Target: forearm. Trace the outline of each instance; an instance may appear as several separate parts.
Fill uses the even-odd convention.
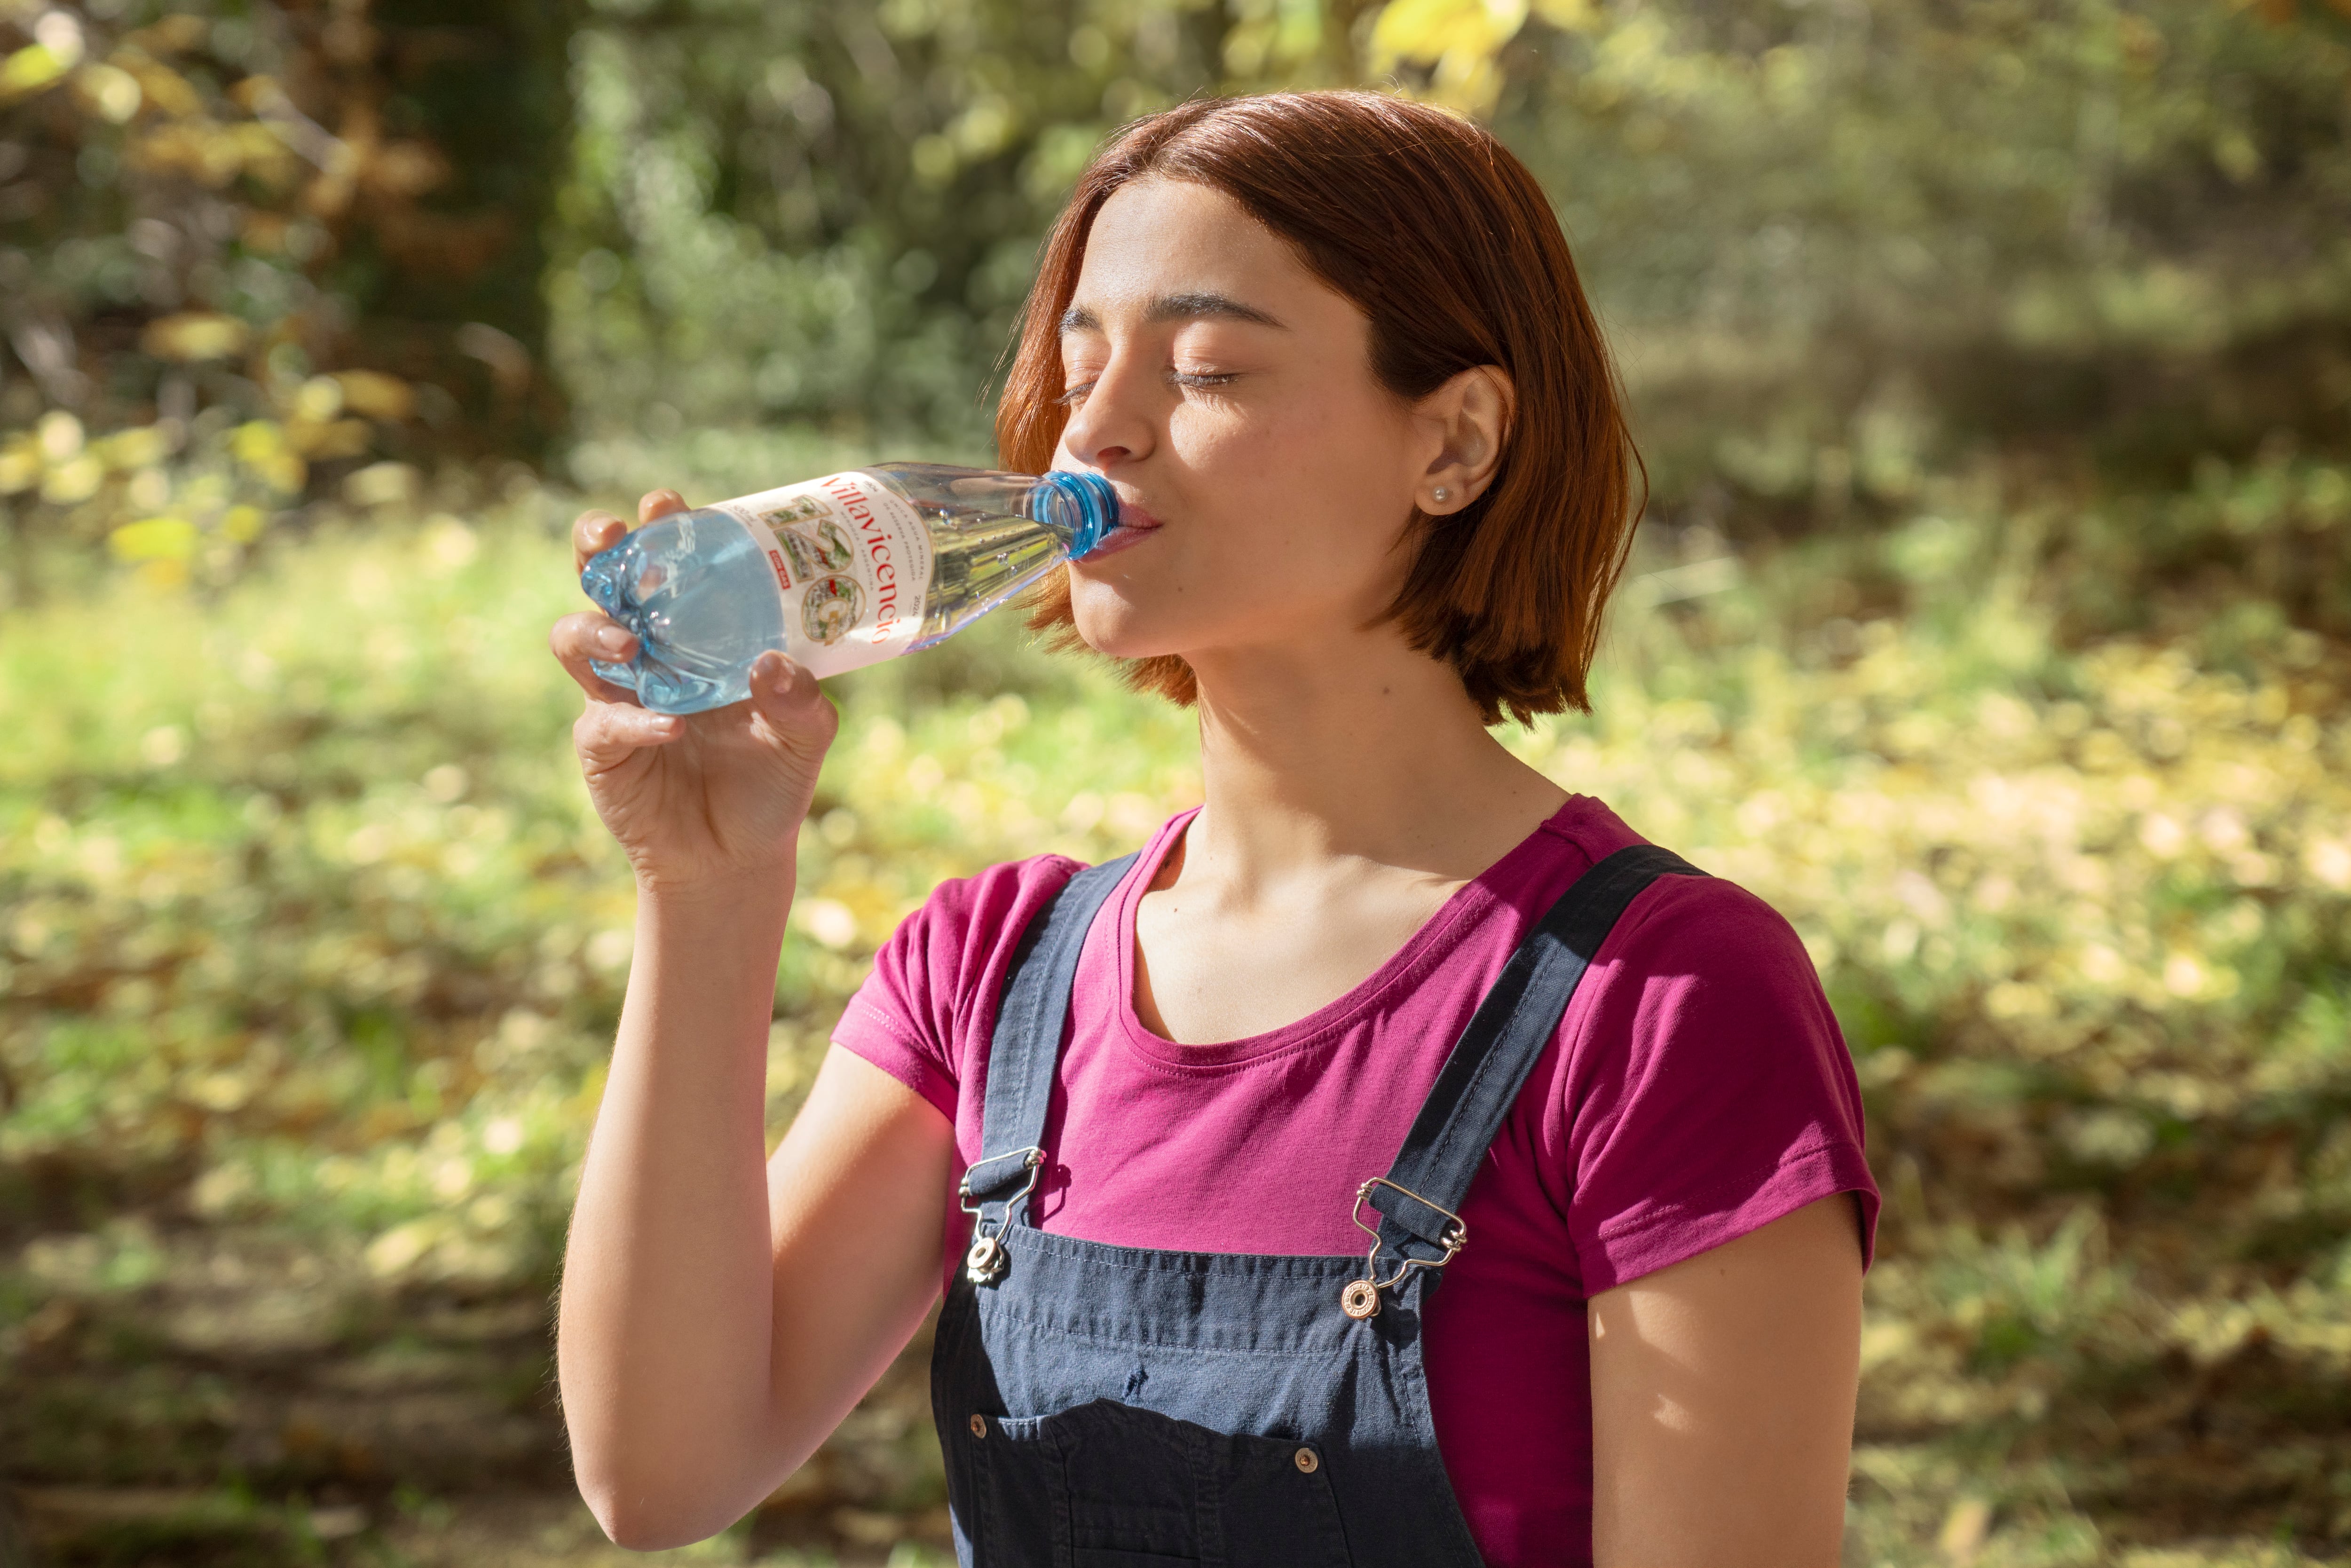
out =
[[[718,895],[641,894],[632,972],[610,1071],[585,1163],[565,1263],[559,1329],[559,1381],[580,1484],[609,1531],[628,1545],[701,1537],[737,1518],[768,1485],[772,1297],[764,1129],[766,1040],[789,889],[788,883]]]

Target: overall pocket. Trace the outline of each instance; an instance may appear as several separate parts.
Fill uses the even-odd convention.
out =
[[[1352,1563],[1322,1451],[1294,1439],[1228,1434],[1104,1398],[1044,1417],[979,1417],[968,1442],[976,1490],[972,1533],[981,1568],[1351,1568]]]

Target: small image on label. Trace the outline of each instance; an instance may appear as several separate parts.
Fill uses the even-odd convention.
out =
[[[778,530],[799,524],[826,517],[831,514],[831,505],[820,494],[801,493],[774,506],[755,508],[754,513],[758,519],[771,528]]]
[[[777,587],[782,627],[793,656],[821,678],[903,653],[921,633],[934,564],[930,538],[916,509],[880,477],[847,471],[718,503],[749,531]]]
[[[814,522],[776,528],[777,541],[789,559],[792,578],[803,581],[820,574],[841,572],[851,565],[854,547],[844,530],[828,516]],[[805,497],[795,505],[807,506],[812,503]]]
[[[865,594],[862,585],[851,576],[828,575],[810,583],[801,600],[802,630],[810,641],[828,645],[837,643],[855,628],[863,617]]]

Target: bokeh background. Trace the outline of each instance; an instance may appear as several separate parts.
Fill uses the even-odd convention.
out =
[[[2303,0],[0,0],[0,1564],[617,1563],[570,1490],[549,1375],[549,1304],[566,1210],[630,959],[631,883],[579,787],[547,622],[578,604],[562,530],[575,510],[664,482],[705,500],[887,455],[987,462],[988,397],[1045,222],[1107,128],[1199,90],[1384,82],[1485,118],[1547,183],[1625,364],[1656,493],[1604,659],[1594,715],[1509,732],[1528,759],[1786,911],[1823,969],[1865,1082],[1888,1219],[1870,1297],[1849,1563],[2210,1565],[2351,1560],[2351,10]],[[873,947],[937,879],[1038,851],[1114,855],[1200,789],[1186,719],[992,622],[939,652],[832,683],[847,718],[810,832],[769,1040],[771,1111],[780,1130]],[[943,1488],[912,1359],[750,1520],[674,1562],[941,1563]]]

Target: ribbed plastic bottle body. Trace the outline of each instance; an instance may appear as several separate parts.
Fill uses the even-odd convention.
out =
[[[582,587],[605,612],[634,632],[641,648],[627,664],[591,660],[591,668],[604,679],[635,691],[643,706],[665,713],[693,713],[747,697],[747,670],[762,652],[788,646],[783,609],[751,528],[728,511],[715,507],[674,514],[632,531],[620,543],[590,559],[582,570]]]
[[[749,665],[768,649],[783,651],[823,677],[936,643],[1027,587],[1061,561],[1094,547],[1116,524],[1116,494],[1100,475],[1057,473],[1041,477],[934,465],[883,464],[673,515],[644,526],[586,563],[580,581],[590,599],[639,637],[640,653],[626,665],[595,661],[592,668],[657,711],[691,714],[746,698]]]

